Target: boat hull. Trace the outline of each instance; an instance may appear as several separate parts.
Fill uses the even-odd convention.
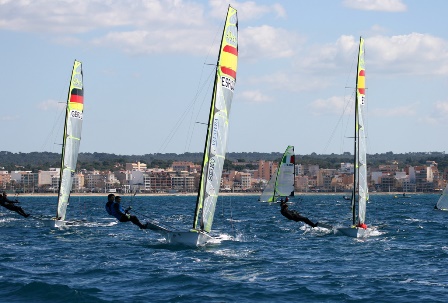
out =
[[[336,228],[335,233],[336,234],[338,234],[350,237],[357,238],[362,238],[367,236],[369,230],[357,227],[348,227],[346,228]]]
[[[46,219],[41,221],[44,223],[44,226],[52,228],[61,228],[66,226],[66,222],[61,220],[50,219]]]
[[[147,221],[147,229],[157,232],[163,236],[167,241],[168,243],[175,244],[179,244],[187,246],[202,246],[208,243],[212,238],[208,233],[194,230],[188,231],[173,231],[167,228],[162,226],[155,222]]]
[[[212,238],[210,235],[204,232],[188,231],[170,231],[167,235],[167,239],[170,243],[175,244],[179,244],[189,246],[203,246],[207,244]]]

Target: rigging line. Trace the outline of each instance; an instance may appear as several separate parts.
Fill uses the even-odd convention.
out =
[[[335,127],[334,127],[329,139],[323,151],[323,155],[326,152],[333,139],[335,133],[341,123],[342,120],[348,107],[349,107],[350,102],[346,102],[346,104],[343,110],[343,111],[340,116],[338,121],[337,122]],[[351,98],[350,99],[351,101]]]
[[[203,98],[196,115],[195,119],[193,119],[193,115],[194,111],[192,111],[192,114],[190,122],[189,133],[189,138],[187,138],[185,147],[184,152],[188,151],[190,148],[196,124],[197,123],[192,123],[193,120],[197,121],[200,113],[200,109],[204,107],[203,106],[206,100],[208,100],[208,94],[204,94]],[[205,83],[210,83],[210,78],[211,80],[212,76],[216,74],[216,69],[213,69],[209,74],[203,87],[201,91],[205,89]],[[208,125],[208,122],[204,124]],[[197,95],[198,97],[199,93],[199,91]],[[191,133],[190,131],[191,128]]]
[[[355,103],[356,93],[356,89],[353,89],[352,94],[349,99],[346,106],[349,106],[349,115],[347,116],[353,116],[353,120],[354,118],[354,113],[353,111]],[[344,134],[348,134],[349,132],[349,127],[351,133],[353,124],[350,123],[349,119],[346,120],[345,131],[344,129],[342,133],[341,131],[341,147],[342,148],[344,140]],[[342,149],[341,149],[341,153],[342,153]]]
[[[197,97],[203,89],[206,82],[204,81],[202,85],[201,86],[201,81],[203,74],[205,65],[210,65],[206,63],[208,59],[210,56],[212,49],[215,44],[220,32],[221,27],[216,27],[215,34],[212,42],[206,56],[202,67],[201,72],[199,79],[195,97],[193,99],[193,103],[191,106],[194,110],[194,105],[196,101]],[[188,107],[187,106],[187,110],[185,110],[181,117],[175,125],[173,129],[170,133],[167,139],[163,142],[159,152],[163,152],[171,141],[184,118],[184,117],[188,111]],[[210,76],[210,74],[208,78],[207,76],[207,82]]]
[[[139,216],[139,218],[143,218],[148,221],[153,222],[158,224],[158,221],[151,219],[153,218],[149,216],[138,211],[133,210],[131,211]],[[164,223],[163,222],[163,226],[168,228],[172,230],[176,229],[171,225]]]
[[[180,126],[183,122],[184,121],[187,114],[191,109],[194,105],[196,103],[197,97],[203,89],[206,82],[204,80],[201,90],[197,91],[195,96],[192,101],[183,112],[178,120],[164,141],[159,149],[159,153],[164,151],[167,147],[176,133]]]
[[[65,105],[63,111],[59,111],[58,115],[55,120],[53,124],[52,128],[43,142],[41,148],[41,150],[44,150],[47,146],[49,141],[53,138],[53,140],[58,135],[56,130],[56,126],[59,127],[60,127],[60,121],[62,120],[62,116],[64,116],[65,119]]]

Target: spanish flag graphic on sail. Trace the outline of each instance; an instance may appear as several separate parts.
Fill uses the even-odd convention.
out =
[[[358,65],[357,86],[357,90],[358,100],[360,101],[361,105],[364,105],[365,93],[365,72],[364,51],[364,39],[360,38],[359,52],[358,59]]]
[[[236,11],[233,7],[229,7],[229,11],[227,16],[221,49],[220,62],[220,68],[221,76],[231,78],[229,79],[222,79],[223,81],[222,85],[232,90],[233,92],[234,84],[236,79],[236,75],[238,55],[238,46],[237,42],[238,40],[237,33],[238,28]]]

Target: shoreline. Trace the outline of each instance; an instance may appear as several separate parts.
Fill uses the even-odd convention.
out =
[[[136,196],[197,196],[196,192],[192,193],[137,193]],[[351,192],[346,193],[322,192],[316,193],[304,192],[306,193],[297,192],[294,197],[303,196],[319,195],[342,196],[350,196]],[[59,195],[56,193],[21,193],[16,196],[21,197],[56,197]],[[235,192],[233,193],[223,192],[218,194],[221,196],[260,196],[262,192],[255,192],[245,193]],[[73,193],[69,196],[76,197],[89,196],[93,197],[97,196],[98,197],[106,196],[111,193]],[[402,196],[404,192],[376,192],[372,193],[369,193],[370,196],[381,195]],[[440,193],[430,193],[410,192],[405,194],[408,196],[435,194],[433,195],[440,195]],[[123,196],[128,196],[132,193],[113,193],[114,195]],[[14,197],[15,195],[9,193],[9,197]]]

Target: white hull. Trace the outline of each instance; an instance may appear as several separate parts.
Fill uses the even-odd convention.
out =
[[[208,233],[196,231],[192,230],[193,231],[173,231],[159,225],[155,222],[147,222],[148,226],[147,228],[160,234],[166,239],[168,243],[175,244],[179,244],[189,246],[202,246],[209,242],[212,238]]]
[[[53,219],[44,219],[43,222],[46,227],[55,228],[61,228],[66,226],[66,222],[64,221]]]
[[[43,222],[44,226],[52,228],[64,228],[69,226],[78,225],[83,223],[83,221],[67,221],[52,219],[42,219],[41,221]]]
[[[167,233],[166,234],[166,238],[169,243],[175,244],[179,244],[189,246],[202,246],[208,243],[212,238],[209,234],[204,232],[188,231],[171,231]]]
[[[369,234],[368,229],[365,229],[357,227],[348,227],[346,228],[336,228],[335,230],[335,234],[339,234],[350,237],[357,238],[363,238],[367,236]]]

